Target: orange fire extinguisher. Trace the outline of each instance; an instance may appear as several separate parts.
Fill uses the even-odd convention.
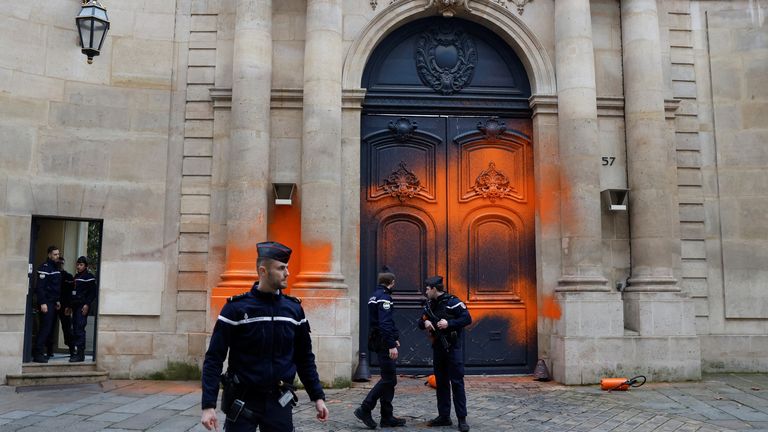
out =
[[[646,377],[641,375],[629,379],[625,378],[604,378],[600,380],[601,389],[609,392],[614,390],[625,391],[632,387],[639,387],[643,385],[646,381]]]

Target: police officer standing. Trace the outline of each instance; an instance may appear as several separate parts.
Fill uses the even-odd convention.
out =
[[[450,416],[451,392],[458,421],[458,429],[462,432],[468,432],[470,428],[466,420],[467,413],[464,383],[464,370],[463,355],[461,347],[461,339],[463,328],[471,323],[471,317],[465,304],[458,298],[444,291],[443,278],[439,276],[431,276],[424,281],[427,300],[423,314],[418,323],[419,328],[428,330],[433,333],[433,364],[437,387],[436,391],[438,410],[438,416],[428,422],[428,426],[448,426],[453,425]]]
[[[88,263],[86,256],[81,256],[77,259],[76,266],[77,275],[75,275],[74,282],[70,296],[72,312],[73,334],[72,338],[75,351],[70,357],[69,362],[83,362],[85,358],[85,351],[86,335],[85,328],[87,324],[88,316],[92,309],[92,305],[98,294],[98,288],[95,276],[89,272],[87,267]]]
[[[395,276],[385,265],[378,277],[378,285],[368,303],[369,329],[368,349],[377,353],[381,371],[381,378],[368,394],[360,406],[354,412],[355,416],[371,429],[375,429],[377,425],[370,414],[380,400],[381,420],[380,427],[398,427],[406,425],[405,419],[394,417],[392,402],[397,384],[396,369],[396,361],[398,357],[399,337],[399,332],[395,325],[393,318],[394,305],[391,294],[395,283]]]
[[[297,373],[316,409],[318,419],[324,423],[330,415],[324,401],[325,397],[319,378],[311,345],[310,328],[299,299],[281,293],[287,286],[288,264],[292,250],[277,242],[257,243],[258,255],[257,263],[259,279],[249,292],[230,298],[222,309],[215,325],[204,361],[202,379],[202,424],[209,430],[219,430],[215,410],[220,381],[225,382],[221,409],[227,414],[224,429],[230,432],[241,431],[254,432],[258,426],[260,432],[293,432],[292,408],[297,400],[292,384]],[[229,357],[227,374],[220,377],[227,353]]]
[[[54,326],[57,313],[61,306],[59,301],[61,285],[61,275],[57,264],[60,256],[60,252],[58,247],[52,245],[47,248],[47,260],[39,266],[37,271],[38,277],[35,289],[36,300],[40,313],[40,324],[38,334],[33,349],[33,361],[39,363],[47,363],[48,359],[45,356],[45,350],[46,344]]]
[[[72,313],[70,301],[70,297],[74,281],[73,275],[67,272],[65,268],[65,257],[61,255],[57,263],[57,268],[60,272],[61,279],[60,296],[60,307],[57,311],[58,320],[60,324],[65,344],[69,347],[70,358],[74,353],[74,347],[72,339]],[[53,357],[53,348],[55,337],[57,332],[55,322],[47,341],[47,347],[48,358]]]

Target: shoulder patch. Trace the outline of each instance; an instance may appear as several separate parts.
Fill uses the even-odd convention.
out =
[[[382,306],[384,310],[389,310],[391,307],[391,303],[386,301],[382,303]]]
[[[299,298],[283,294],[284,297],[290,300],[299,304],[301,304],[301,300]]]
[[[45,279],[46,275],[45,277],[45,274],[39,274],[39,278],[41,279]]]
[[[244,298],[248,295],[248,292],[247,292],[232,296],[227,299],[227,301],[228,303],[238,301]]]

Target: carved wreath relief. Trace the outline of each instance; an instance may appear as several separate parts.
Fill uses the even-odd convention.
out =
[[[415,56],[418,75],[424,84],[440,94],[449,95],[456,93],[470,84],[477,61],[477,52],[474,41],[460,28],[452,28],[446,25],[432,27],[423,33],[417,44]]]
[[[425,189],[420,183],[420,181],[414,173],[406,168],[405,162],[401,161],[399,164],[399,168],[391,173],[384,181],[383,188],[392,196],[398,198],[402,202],[414,197],[421,190]]]
[[[501,171],[496,169],[495,163],[491,161],[486,169],[481,172],[476,179],[474,187],[475,192],[485,198],[489,199],[491,203],[495,203],[497,199],[508,197],[512,197],[510,182],[509,178]]]

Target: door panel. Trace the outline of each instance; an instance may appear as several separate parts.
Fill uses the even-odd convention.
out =
[[[437,117],[404,117],[365,115],[363,119],[361,214],[361,299],[368,299],[375,286],[376,274],[383,264],[389,265],[398,277],[393,296],[396,302],[395,319],[401,334],[401,366],[426,367],[432,364],[428,338],[415,328],[422,302],[421,281],[430,274],[446,275],[447,289],[466,301],[475,322],[466,330],[465,357],[468,366],[478,371],[486,369],[510,373],[531,371],[536,361],[536,327],[532,153],[530,120],[485,118]],[[367,333],[367,302],[361,300],[361,345]]]
[[[401,333],[401,350],[399,364],[405,366],[426,367],[432,359],[429,341],[414,327],[422,306],[421,282],[430,274],[445,272],[446,239],[445,232],[445,119],[437,117],[418,117],[414,118],[370,115],[363,116],[361,166],[362,179],[361,190],[361,347],[365,346],[368,329],[367,300],[375,290],[377,274],[384,265],[389,266],[397,276],[393,296],[395,303],[395,321]],[[376,367],[377,361],[374,355],[370,363]]]

